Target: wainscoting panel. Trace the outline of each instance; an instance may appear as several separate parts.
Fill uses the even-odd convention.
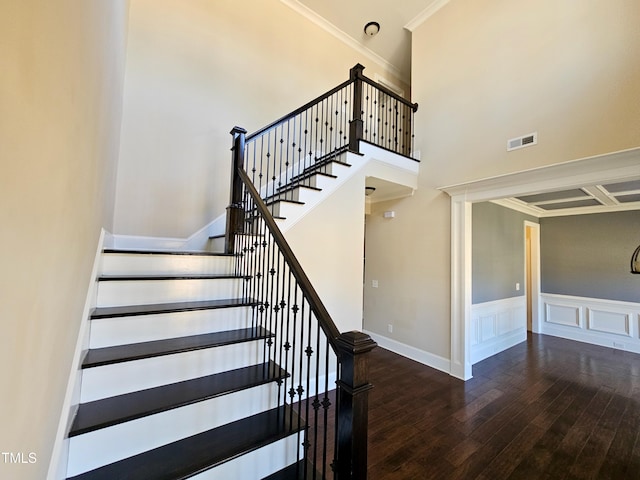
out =
[[[632,314],[623,312],[604,311],[599,309],[587,308],[587,314],[588,322],[587,326],[589,330],[604,333],[610,333],[630,337],[631,333],[630,328],[631,322],[630,322]]]
[[[526,340],[526,300],[524,296],[520,296],[472,305],[471,312],[471,363],[473,364]]]
[[[541,333],[612,348],[640,353],[640,303],[629,302],[542,293],[541,298],[544,315]]]
[[[582,324],[582,310],[574,305],[564,305],[566,304],[547,302],[549,303],[545,303],[546,321],[555,324],[564,326],[581,328]]]

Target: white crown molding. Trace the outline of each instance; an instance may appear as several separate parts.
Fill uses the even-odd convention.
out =
[[[435,0],[427,7],[405,25],[404,28],[412,32],[413,32],[420,26],[429,18],[447,4],[450,0]]]
[[[279,0],[284,4],[301,15],[309,20],[364,56],[386,69],[398,78],[408,83],[410,82],[401,72],[399,68],[389,62],[381,56],[364,46],[358,41],[328,21],[306,6],[302,4],[297,0]]]
[[[509,209],[517,211],[538,218],[542,216],[540,209],[529,205],[516,199],[512,198],[506,198],[500,199],[493,200],[490,202]]]
[[[640,210],[640,202],[631,202],[626,204],[608,205],[599,205],[587,207],[578,207],[553,210],[544,210],[532,205],[529,205],[514,198],[506,198],[502,199],[491,200],[492,203],[529,215],[539,218],[543,218],[580,215]]]
[[[460,197],[462,201],[475,202],[486,201],[515,196],[580,187],[587,185],[613,183],[640,178],[640,147],[627,150],[569,161],[496,176],[449,186],[439,187],[437,189],[447,193],[452,197]]]

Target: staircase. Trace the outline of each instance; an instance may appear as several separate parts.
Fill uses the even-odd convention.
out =
[[[91,317],[90,348],[82,364],[81,402],[70,431],[68,477],[74,479],[198,479],[264,478],[300,461],[304,425],[291,407],[278,400],[279,386],[289,374],[266,356],[265,347],[274,334],[253,323],[252,310],[257,306],[253,300],[241,296],[244,278],[233,273],[235,256],[214,253],[117,251],[108,250],[103,253],[96,308]]]
[[[319,479],[366,480],[367,460],[367,354],[376,344],[362,332],[340,333],[299,263],[275,220],[295,219],[301,208],[322,201],[318,194],[351,168],[348,155],[359,155],[360,140],[407,157],[412,150],[411,122],[417,107],[363,76],[361,64],[351,70],[350,79],[317,99],[248,137],[243,129],[234,128],[232,184],[225,236],[211,241],[212,252],[108,250],[103,251],[95,311],[91,314],[89,348],[81,364],[80,402],[70,427],[67,469],[67,480],[128,480],[229,479],[258,480]]]

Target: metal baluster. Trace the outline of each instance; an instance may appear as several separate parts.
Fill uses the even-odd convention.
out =
[[[323,446],[322,450],[323,458],[323,477],[327,476],[326,475],[327,452],[328,448],[328,417],[329,409],[331,406],[331,402],[329,398],[329,383],[330,361],[330,349],[328,341],[325,336],[325,359],[324,376],[325,380],[324,387],[324,397],[323,402],[324,416],[323,423],[324,427],[323,432]],[[320,329],[320,325],[318,323],[318,329]]]

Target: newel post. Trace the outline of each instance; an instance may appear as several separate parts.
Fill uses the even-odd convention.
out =
[[[367,476],[368,405],[368,394],[372,386],[369,382],[368,354],[377,344],[366,334],[355,331],[341,334],[337,341],[341,363],[340,370],[340,377],[337,382],[338,408],[338,417],[336,441],[337,449],[335,471],[337,480],[364,480]]]
[[[227,215],[225,239],[225,253],[235,253],[235,236],[244,232],[244,211],[242,203],[242,181],[238,173],[239,168],[243,168],[244,164],[246,130],[236,126],[230,132],[233,137],[232,144],[232,163],[231,176],[230,203],[227,209]]]
[[[359,142],[363,137],[363,120],[362,116],[363,112],[362,108],[363,86],[363,71],[365,67],[360,64],[356,64],[350,71],[350,80],[354,81],[353,96],[353,104],[352,119],[350,123],[349,134],[349,151],[356,153],[359,153]]]

